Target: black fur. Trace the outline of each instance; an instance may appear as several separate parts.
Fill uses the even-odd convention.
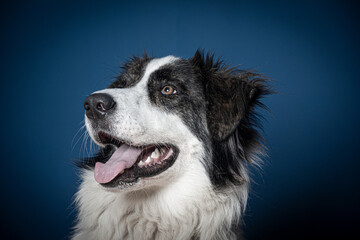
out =
[[[224,185],[229,181],[236,184],[241,184],[243,180],[241,173],[241,166],[240,161],[252,162],[250,161],[263,151],[261,136],[258,131],[260,125],[255,111],[257,106],[266,108],[260,101],[261,98],[273,92],[267,84],[267,79],[262,75],[253,71],[239,70],[222,64],[221,60],[214,60],[214,55],[208,54],[205,56],[203,52],[198,50],[190,60],[200,71],[205,90],[207,113],[206,112],[208,127],[212,137],[212,146],[213,154],[212,163],[208,164],[212,166],[210,175],[212,182],[215,186],[220,187]]]

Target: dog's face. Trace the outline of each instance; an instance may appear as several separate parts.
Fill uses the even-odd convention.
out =
[[[189,62],[170,56],[160,59],[135,59],[126,67],[124,72],[109,88],[96,92],[88,97],[85,103],[86,113],[85,120],[88,131],[93,140],[101,147],[111,144],[116,150],[106,163],[96,163],[95,168],[95,179],[104,186],[122,188],[136,188],[161,184],[171,181],[179,173],[186,170],[186,166],[192,165],[187,160],[202,158],[203,147],[197,135],[206,133],[205,101],[201,83]]]
[[[225,151],[236,151],[237,147],[242,148],[244,157],[235,161],[248,160],[244,153],[254,147],[256,132],[246,130],[247,137],[251,143],[236,142],[242,128],[248,129],[246,125],[242,126],[240,121],[244,121],[259,97],[264,92],[260,85],[241,78],[241,72],[236,73],[232,70],[221,68],[219,62],[213,63],[211,58],[205,59],[201,53],[197,52],[193,58],[186,60],[170,56],[157,59],[153,59],[146,56],[142,58],[134,58],[123,66],[124,71],[108,88],[94,93],[85,100],[85,124],[91,137],[101,148],[99,158],[93,162],[95,180],[105,187],[112,190],[131,191],[170,184],[181,175],[190,171],[200,174],[206,173],[210,181],[216,182],[217,178],[237,178],[225,175],[240,175],[239,164],[233,163],[234,159],[225,159],[219,163],[218,155]],[[224,144],[232,149],[224,150]],[[225,173],[222,177],[221,172]]]

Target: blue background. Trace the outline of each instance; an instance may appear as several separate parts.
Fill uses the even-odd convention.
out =
[[[131,55],[141,55],[144,50],[156,57],[172,54],[187,58],[192,56],[198,47],[217,53],[229,64],[243,64],[242,68],[253,68],[274,79],[274,85],[279,93],[264,100],[271,110],[271,114],[265,113],[264,130],[270,155],[261,171],[253,171],[254,182],[245,217],[244,231],[248,239],[303,239],[313,236],[326,238],[351,236],[359,226],[359,122],[359,27],[358,6],[354,3],[342,1],[222,1],[124,2],[89,1],[7,1],[1,3],[0,73],[1,133],[0,141],[1,157],[1,236],[6,239],[63,239],[67,237],[75,217],[72,201],[79,182],[72,160],[88,155],[90,149],[89,140],[84,144],[81,127],[84,113],[82,103],[89,93],[107,86],[120,71],[119,65]]]

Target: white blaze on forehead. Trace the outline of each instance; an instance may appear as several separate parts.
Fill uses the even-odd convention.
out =
[[[178,58],[170,55],[162,58],[156,58],[152,60],[147,64],[144,74],[139,83],[136,84],[135,87],[144,87],[143,84],[147,84],[149,77],[151,74],[160,68],[165,65],[170,64],[181,58]],[[116,88],[112,89],[106,88],[108,89],[104,89],[97,91],[93,92],[93,94],[98,93],[108,93],[115,92],[119,89]]]
[[[157,70],[163,66],[174,62],[175,61],[179,59],[171,55],[166,57],[161,58],[157,58],[150,61],[146,67],[145,72],[142,78],[138,84],[139,85],[146,84],[148,81],[150,75]]]

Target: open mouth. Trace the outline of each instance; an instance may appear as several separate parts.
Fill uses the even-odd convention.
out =
[[[151,177],[159,174],[169,168],[176,160],[178,153],[178,149],[174,146],[170,144],[152,144],[140,146],[133,145],[120,140],[104,132],[99,132],[98,136],[101,143],[105,145],[113,145],[116,149],[111,156],[105,163],[99,162],[95,163],[95,180],[99,183],[106,187],[130,186],[136,183],[140,177]]]

